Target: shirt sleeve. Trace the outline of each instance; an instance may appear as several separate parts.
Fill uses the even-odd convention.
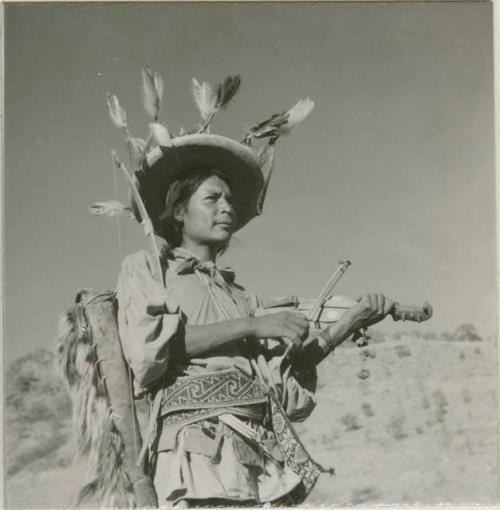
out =
[[[316,367],[299,368],[287,354],[287,346],[275,340],[262,340],[263,355],[260,359],[262,364],[267,366],[260,366],[261,372],[268,384],[276,390],[285,411],[292,421],[300,422],[305,420],[311,413],[317,404],[315,395],[317,383],[317,376]]]
[[[169,344],[180,330],[180,321],[178,312],[168,307],[166,291],[163,285],[154,278],[153,273],[151,256],[145,251],[141,251],[126,257],[123,262],[117,288],[118,312],[118,321],[120,336],[125,356],[133,371],[136,382],[144,389],[164,374],[168,368],[169,358]],[[160,307],[166,305],[165,312],[153,315],[148,307],[154,306]]]

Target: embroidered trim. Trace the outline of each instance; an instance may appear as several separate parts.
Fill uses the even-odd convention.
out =
[[[205,410],[225,408],[232,406],[240,406],[267,402],[267,396],[264,390],[256,380],[236,369],[231,369],[222,371],[198,374],[179,379],[174,383],[163,390],[163,398],[159,415],[164,416],[175,412],[200,409]]]

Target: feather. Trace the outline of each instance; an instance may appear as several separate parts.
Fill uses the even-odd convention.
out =
[[[157,145],[161,147],[167,147],[171,146],[171,138],[168,129],[163,125],[159,123],[149,123],[150,130],[153,142]]]
[[[192,78],[192,92],[195,102],[200,113],[201,118],[206,121],[212,116],[213,116],[216,110],[217,99],[217,95],[214,91],[209,83],[205,82],[199,83],[196,78]]]
[[[269,138],[275,142],[279,136],[288,134],[292,128],[302,122],[311,112],[315,104],[311,99],[307,98],[297,102],[294,106],[287,111],[274,114],[268,119],[253,126],[245,137],[244,142],[250,144],[252,139],[257,138]]]
[[[286,124],[287,120],[284,112],[274,114],[269,118],[259,123],[251,128],[246,138],[263,138],[268,137],[273,138],[278,136],[280,127]]]
[[[89,206],[89,210],[92,216],[105,215],[112,217],[115,217],[125,213],[130,217],[132,215],[132,211],[130,207],[124,205],[118,201],[114,200],[110,200],[102,202],[95,202]]]
[[[314,107],[314,102],[309,98],[298,101],[286,114],[287,121],[286,128],[288,131],[303,121],[311,112]]]
[[[130,158],[135,169],[137,169],[141,167],[145,152],[146,146],[146,141],[140,138],[129,138],[127,141],[127,148],[129,152]]]
[[[228,104],[238,91],[241,83],[241,79],[239,75],[235,75],[226,77],[223,83],[217,87],[217,102],[216,109],[222,109],[226,108]]]
[[[108,93],[106,99],[106,104],[111,119],[114,125],[119,128],[127,128],[126,111],[121,107],[117,96]]]
[[[142,71],[143,97],[143,105],[146,111],[152,119],[156,121],[158,118],[161,107],[161,103],[163,95],[163,81],[160,75],[148,66]]]
[[[163,80],[160,74],[156,71],[154,71],[153,76],[153,82],[155,90],[160,102],[162,101],[164,93],[164,85]]]

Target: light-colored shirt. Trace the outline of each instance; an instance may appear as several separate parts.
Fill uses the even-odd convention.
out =
[[[167,346],[174,341],[175,336],[182,334],[181,322],[187,325],[202,325],[254,315],[261,302],[258,296],[247,291],[235,282],[230,271],[220,270],[212,262],[202,262],[193,254],[181,248],[176,248],[165,272],[165,286],[155,278],[151,256],[145,250],[129,255],[124,259],[117,288],[119,330],[125,356],[134,374],[137,394],[151,385],[169,370],[186,375],[203,372],[238,368],[251,375],[252,370],[248,352],[243,352],[241,343],[233,342],[210,351],[201,356],[173,364],[169,358]],[[260,339],[255,347],[257,352],[263,353],[265,361],[261,357],[259,367],[266,383],[276,388],[281,398],[284,409],[293,420],[300,421],[306,418],[314,408],[316,376],[314,368],[306,374],[297,374],[283,344],[276,340]],[[165,305],[168,312],[155,315],[148,312],[148,307]]]

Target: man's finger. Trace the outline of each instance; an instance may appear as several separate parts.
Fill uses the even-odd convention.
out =
[[[384,315],[385,300],[385,296],[382,294],[378,294],[377,297],[377,303],[378,307],[377,310],[379,315]]]
[[[393,311],[395,306],[395,302],[392,300],[388,298],[385,299],[384,310],[384,315],[388,315],[389,314]]]
[[[285,335],[293,339],[294,337],[300,339],[304,337],[305,335],[305,329],[301,327],[293,325],[290,325],[285,331]]]
[[[299,338],[295,335],[291,334],[290,336],[283,337],[283,339],[287,344],[288,345],[293,347],[293,349],[298,349],[300,348],[302,344]]]

